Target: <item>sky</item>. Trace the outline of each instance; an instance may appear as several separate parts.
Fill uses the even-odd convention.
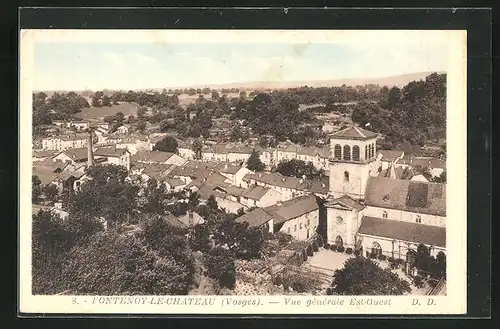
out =
[[[445,43],[426,44],[422,43],[347,43],[267,43],[252,42],[240,43],[216,42],[192,43],[180,42],[176,43],[140,42],[133,43],[91,42],[63,42],[40,42],[35,45],[33,90],[75,90],[172,88],[196,85],[265,81],[304,81],[355,78],[373,78],[427,71],[447,71],[448,49]]]

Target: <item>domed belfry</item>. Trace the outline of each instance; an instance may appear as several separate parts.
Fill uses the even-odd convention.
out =
[[[369,176],[375,175],[376,149],[376,142],[378,135],[375,133],[356,126],[350,126],[350,127],[332,134],[330,138],[330,193],[331,197],[336,198],[346,195],[357,200],[363,200]]]

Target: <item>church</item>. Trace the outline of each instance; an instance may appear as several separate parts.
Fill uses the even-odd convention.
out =
[[[415,256],[418,245],[422,243],[430,249],[431,256],[435,256],[440,252],[445,253],[446,239],[446,184],[389,178],[378,176],[381,169],[381,160],[377,157],[376,142],[379,135],[355,125],[330,135],[329,197],[326,201],[327,221],[327,240],[329,244],[360,251],[367,256],[371,254],[404,259]]]

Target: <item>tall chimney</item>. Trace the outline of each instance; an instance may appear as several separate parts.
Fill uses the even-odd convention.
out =
[[[92,130],[90,129],[88,129],[88,140],[87,144],[88,156],[88,160],[87,164],[89,168],[92,166],[93,166],[93,149],[92,134]]]

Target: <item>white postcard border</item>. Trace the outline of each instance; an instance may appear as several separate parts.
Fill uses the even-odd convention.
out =
[[[22,30],[20,36],[20,100],[19,131],[20,143],[19,158],[20,162],[19,235],[19,312],[24,313],[77,313],[100,314],[104,313],[153,314],[457,314],[466,314],[466,279],[467,239],[466,229],[467,209],[466,180],[467,138],[466,37],[466,31],[360,31],[290,30],[260,31],[243,30],[237,31],[178,30],[174,31],[104,30]],[[401,43],[418,40],[422,42],[448,42],[449,62],[447,73],[447,288],[447,296],[242,296],[133,296],[129,298],[122,296],[40,296],[31,294],[31,205],[32,91],[35,42],[88,42],[97,40],[101,42],[220,42],[281,42],[299,43],[332,42],[342,43],[359,42],[369,42],[375,44],[382,39],[391,43]],[[332,301],[344,305],[308,305],[308,301]],[[360,305],[355,302],[351,306],[352,300],[364,302]],[[378,301],[381,305],[373,305]]]

